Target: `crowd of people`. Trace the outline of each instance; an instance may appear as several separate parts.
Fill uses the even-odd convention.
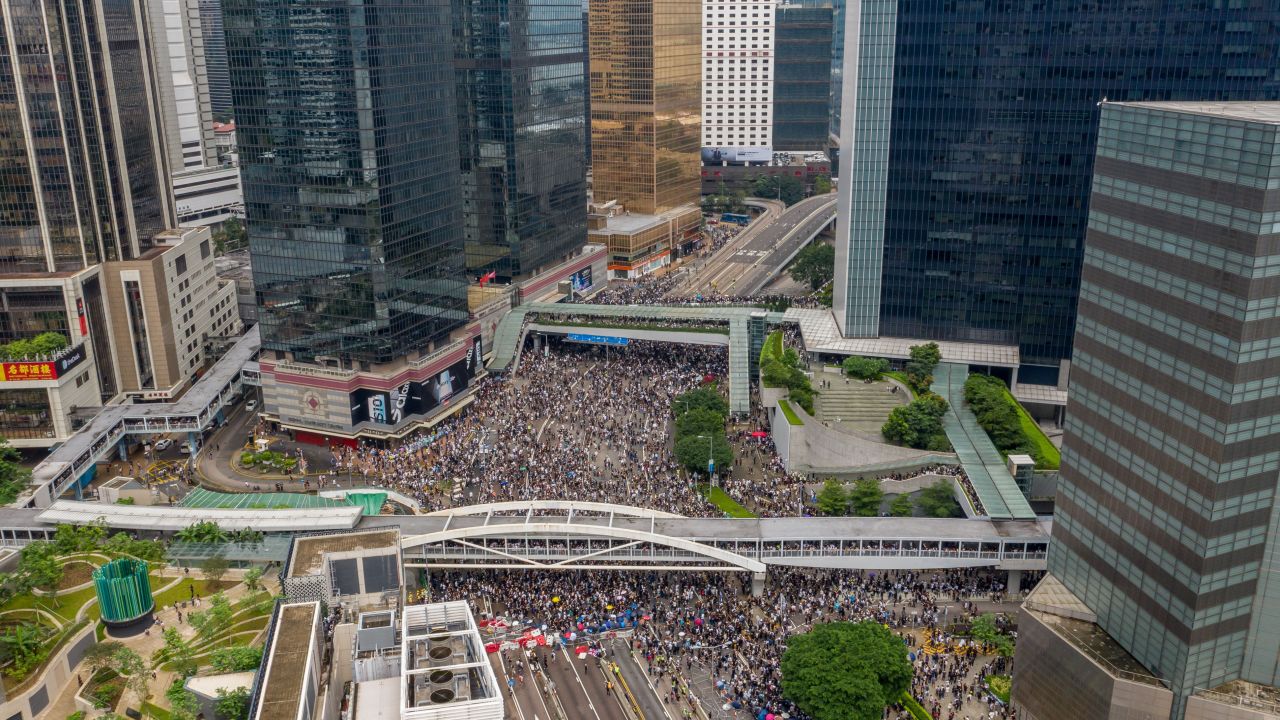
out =
[[[964,622],[1000,600],[1005,589],[1000,575],[973,569],[931,573],[830,571],[771,569],[761,597],[751,597],[749,577],[705,572],[655,573],[615,571],[585,571],[572,574],[522,570],[517,578],[504,571],[431,573],[431,596],[434,601],[459,599],[471,602],[478,615],[502,616],[516,630],[536,626],[572,647],[612,629],[631,629],[634,654],[658,687],[665,687],[664,677],[708,677],[716,696],[698,696],[686,688],[673,699],[694,705],[716,703],[758,717],[760,712],[805,717],[781,695],[781,659],[788,637],[822,622],[867,620],[883,623],[904,639],[915,667],[913,694],[937,706],[939,719],[952,709],[989,707],[981,683],[993,665],[980,665],[973,655],[918,649],[922,632]],[[1013,717],[1006,708],[990,702],[989,710],[1001,718]]]

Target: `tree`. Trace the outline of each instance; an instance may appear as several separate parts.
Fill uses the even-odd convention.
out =
[[[677,396],[672,402],[672,406],[677,415],[699,408],[711,410],[722,416],[728,416],[729,412],[728,402],[717,392],[714,386],[705,385]]]
[[[789,206],[805,198],[805,189],[802,181],[792,175],[761,175],[756,177],[751,187],[751,194],[756,197],[771,199],[778,199]]]
[[[18,584],[25,591],[40,590],[53,597],[56,605],[56,591],[64,572],[63,566],[59,562],[53,544],[45,541],[35,541],[22,548],[16,573],[18,577]]]
[[[36,354],[45,355],[50,355],[64,349],[70,345],[67,337],[57,332],[50,331],[39,334],[30,341],[33,349]]]
[[[181,542],[210,544],[223,543],[227,541],[228,537],[227,533],[220,528],[216,522],[210,521],[201,521],[193,524],[175,533],[174,539]]]
[[[894,517],[911,517],[914,504],[910,495],[903,493],[894,497],[889,506],[889,514]]]
[[[733,453],[729,442],[722,433],[700,436],[695,435],[685,436],[677,440],[675,446],[675,454],[678,461],[691,472],[707,472],[709,457],[714,457],[716,472],[724,472],[733,462]]]
[[[833,188],[830,178],[825,175],[819,175],[814,178],[814,194],[817,195],[827,194],[831,192]]]
[[[788,271],[790,275],[795,281],[808,284],[812,290],[817,290],[834,278],[835,247],[821,242],[812,242],[799,252]]]
[[[955,500],[952,481],[940,480],[921,491],[916,500],[916,507],[928,516],[942,518],[957,517],[961,514],[959,503]]]
[[[822,514],[832,516],[843,516],[846,512],[848,504],[848,496],[845,491],[842,484],[833,478],[828,478],[817,495],[816,500],[818,509]]]
[[[132,690],[142,699],[147,699],[149,691],[150,670],[140,655],[119,641],[104,641],[91,646],[86,650],[83,659],[93,674],[101,670],[109,670],[124,678],[127,687]]]
[[[249,705],[249,691],[242,687],[229,691],[224,688],[218,688],[215,709],[217,716],[223,720],[247,720]]]
[[[12,662],[6,671],[11,677],[20,678],[41,664],[47,655],[48,650],[44,645],[44,632],[39,624],[26,621],[22,621],[0,636],[0,646],[6,651]]]
[[[176,627],[167,627],[163,632],[164,645],[153,653],[152,659],[153,665],[168,662],[179,676],[186,677],[195,674],[198,668],[191,646],[182,637]]]
[[[206,580],[215,585],[219,582],[229,569],[229,563],[225,558],[220,555],[214,555],[204,560],[201,564],[201,570]]]
[[[21,455],[16,449],[9,445],[7,439],[0,438],[0,504],[7,505],[13,503],[30,482],[30,471],[21,465]]]
[[[912,671],[905,644],[883,625],[868,621],[859,623],[838,622],[816,625],[810,632],[790,637],[781,662],[783,695],[814,720],[881,720],[885,707],[897,700],[909,687]]]
[[[884,494],[877,480],[868,478],[864,478],[857,481],[849,495],[849,499],[855,515],[861,517],[873,517],[878,516]]]
[[[995,615],[991,613],[986,613],[974,619],[970,632],[971,636],[976,640],[993,649],[1002,657],[1011,657],[1014,653],[1014,644],[1012,639],[1001,631],[997,624]]]
[[[175,679],[165,693],[165,697],[171,704],[170,712],[171,720],[194,720],[199,710],[199,705],[195,695],[185,688],[185,679],[180,677]]]
[[[679,416],[676,422],[676,431],[679,436],[706,434],[723,434],[724,429],[725,417],[715,411],[704,408],[695,408]]]
[[[211,655],[211,664],[214,669],[220,672],[241,672],[255,669],[260,666],[263,652],[262,647],[248,646],[233,646],[215,650]]]
[[[100,550],[107,535],[107,529],[104,522],[80,525],[61,524],[57,526],[52,542],[54,549],[58,554],[65,555],[81,552]]]
[[[258,567],[253,567],[245,572],[243,580],[246,587],[250,592],[257,592],[263,589],[263,585],[261,581],[264,572],[262,568]]]
[[[932,373],[941,359],[941,353],[937,343],[930,343],[909,347],[910,358],[905,364],[904,369],[908,383],[915,392],[920,393],[927,391],[933,381]]]
[[[865,380],[879,380],[889,369],[889,362],[882,358],[871,358],[859,356],[852,356],[843,360],[842,369],[846,374],[855,378]]]
[[[933,393],[926,392],[907,405],[894,408],[882,428],[882,436],[890,442],[908,447],[920,449],[931,447],[937,447],[939,443],[946,443],[941,419],[950,407],[945,399]],[[942,436],[941,442],[937,437]]]

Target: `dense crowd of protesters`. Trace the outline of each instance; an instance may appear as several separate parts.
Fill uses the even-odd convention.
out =
[[[714,701],[757,718],[760,712],[805,717],[781,695],[781,659],[788,635],[804,632],[819,622],[869,620],[882,623],[904,639],[915,667],[912,692],[944,719],[951,710],[984,707],[1001,719],[1012,717],[1004,707],[988,700],[980,685],[987,674],[1004,668],[988,663],[982,666],[974,653],[955,653],[940,628],[965,621],[1003,598],[1003,575],[976,570],[936,572],[870,572],[771,569],[761,597],[751,597],[749,577],[705,572],[586,571],[574,573],[531,571],[435,572],[430,575],[432,601],[460,599],[470,601],[478,615],[503,616],[515,631],[534,626],[572,648],[620,630],[632,629],[632,651],[659,689],[674,678],[709,677],[716,697],[696,696],[685,683],[671,682],[668,699],[696,706]],[[921,629],[945,641],[920,648]]]

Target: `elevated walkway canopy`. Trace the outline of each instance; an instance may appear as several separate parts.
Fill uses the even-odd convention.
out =
[[[950,405],[950,411],[943,416],[943,426],[948,439],[952,444],[987,515],[994,520],[1032,520],[1037,517],[1006,467],[1005,461],[964,401],[963,385],[968,374],[966,366],[942,362],[935,370],[932,391],[946,399]]]

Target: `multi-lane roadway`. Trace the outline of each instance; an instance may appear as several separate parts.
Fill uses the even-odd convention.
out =
[[[765,211],[742,232],[710,257],[680,270],[684,275],[673,294],[686,297],[700,294],[748,295],[759,291],[776,275],[791,257],[834,217],[836,196],[829,194],[806,199],[782,211],[779,204],[769,201]]]
[[[626,640],[606,641],[611,647],[611,657],[599,660],[589,655],[582,659],[573,655],[570,648],[537,647],[524,657],[524,651],[510,650],[490,656],[500,684],[504,688],[505,720],[668,720],[663,705],[647,682],[637,683],[631,667],[620,677],[613,671],[613,661],[632,662],[629,658],[616,655],[626,653]],[[517,671],[516,661],[524,662],[523,671]],[[532,660],[536,660],[536,670],[530,670]],[[627,676],[632,676],[632,682],[625,681]]]

